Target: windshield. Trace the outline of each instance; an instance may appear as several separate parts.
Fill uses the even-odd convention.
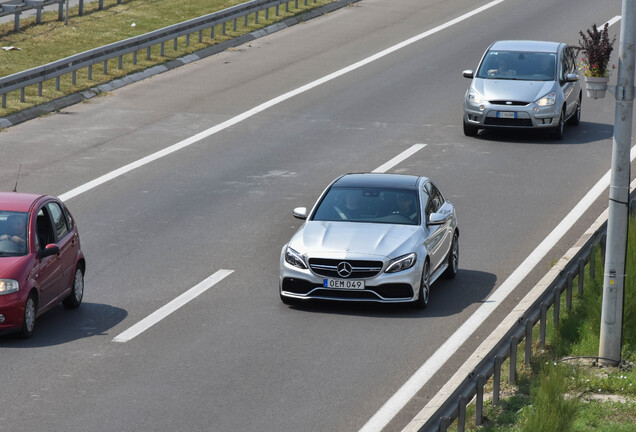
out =
[[[312,220],[321,221],[341,221],[398,224],[415,225],[420,224],[420,208],[416,190],[404,190],[373,188],[340,188],[334,187],[329,190],[320,203],[313,216]]]
[[[486,55],[481,65],[477,74],[477,78],[494,79],[522,80],[541,81],[554,81],[556,76],[556,53],[534,52],[496,51],[490,50]]]
[[[25,255],[27,251],[27,245],[26,241],[28,213],[16,212],[0,211],[0,256],[16,256]]]

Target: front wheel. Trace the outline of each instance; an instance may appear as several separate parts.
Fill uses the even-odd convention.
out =
[[[28,297],[25,306],[23,324],[20,331],[20,335],[25,339],[31,337],[34,331],[35,327],[37,304],[36,295],[32,292]]]
[[[576,126],[580,124],[581,112],[582,95],[579,95],[579,98],[577,104],[576,109],[574,113],[570,119],[568,123],[569,125]]]
[[[428,260],[426,260],[423,267],[420,287],[419,294],[419,298],[414,301],[413,305],[418,309],[424,309],[428,304],[430,293],[429,279],[430,277],[430,264]]]
[[[79,307],[81,303],[83,298],[84,286],[84,277],[82,269],[78,267],[75,272],[72,289],[70,295],[63,300],[63,304],[66,308],[70,309],[74,309]]]
[[[459,233],[455,232],[449,253],[448,260],[448,266],[444,274],[445,278],[450,279],[454,279],[458,272],[459,245],[458,242],[458,234]]]
[[[552,133],[552,138],[556,140],[560,140],[564,137],[565,121],[565,109],[563,109],[559,118],[557,126],[553,128]]]

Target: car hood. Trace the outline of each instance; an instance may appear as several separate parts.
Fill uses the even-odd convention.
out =
[[[339,257],[361,255],[374,255],[392,258],[414,251],[416,246],[422,235],[422,230],[420,226],[368,223],[346,222],[308,221],[299,229],[288,245],[302,254],[309,256],[330,256]]]
[[[552,91],[555,86],[555,82],[551,81],[533,81],[515,80],[489,79],[475,78],[473,85],[474,89],[488,101],[517,101],[530,103],[534,102]]]
[[[21,276],[21,270],[24,266],[26,262],[30,260],[30,258],[27,254],[27,256],[0,256],[0,279],[19,279],[19,276]]]

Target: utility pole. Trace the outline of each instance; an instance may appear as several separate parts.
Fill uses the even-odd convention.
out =
[[[627,254],[627,233],[629,213],[630,158],[634,92],[634,79],[636,31],[636,0],[623,0],[622,5],[618,71],[615,92],[616,101],[609,199],[609,208],[603,289],[603,297],[600,334],[599,355],[603,364],[618,364],[621,360],[622,330],[624,303],[626,252]]]

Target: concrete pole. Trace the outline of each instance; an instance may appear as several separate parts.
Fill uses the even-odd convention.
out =
[[[599,351],[599,357],[609,359],[601,362],[608,364],[621,362],[622,329],[624,300],[625,267],[627,244],[627,233],[629,210],[630,156],[634,93],[634,79],[636,31],[636,0],[623,0],[621,25],[617,84],[615,90],[616,101],[609,201],[609,208],[606,249]]]

